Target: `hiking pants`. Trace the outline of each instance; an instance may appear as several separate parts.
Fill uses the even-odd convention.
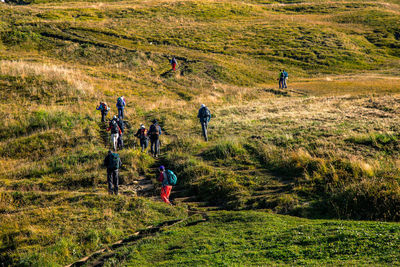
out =
[[[161,199],[166,203],[170,204],[169,197],[171,192],[172,186],[166,185],[167,186],[162,186],[161,193]]]
[[[123,133],[122,133],[120,134],[119,134],[117,142],[117,145],[119,149],[123,149],[124,144],[123,143]]]
[[[176,68],[176,63],[172,63],[171,66],[172,64],[172,70],[174,70],[175,72]]]
[[[279,89],[282,89],[283,88],[284,78],[280,78],[279,81]]]
[[[151,144],[151,152],[153,156],[158,156],[160,151],[160,147],[159,149],[160,143],[159,138],[157,135],[156,137],[152,137],[150,140]]]
[[[148,139],[146,138],[141,138],[140,141],[140,145],[142,150],[141,150],[142,152],[146,150],[144,149],[147,149],[148,145]]]
[[[113,134],[111,134],[111,142],[112,146],[115,151],[117,150],[118,140],[118,138],[119,134],[117,133]]]
[[[202,128],[202,133],[205,140],[206,141],[208,141],[207,129],[208,127],[208,120],[206,119],[201,122]]]
[[[124,117],[124,108],[118,108],[118,117],[119,119],[123,119]]]
[[[285,77],[284,80],[284,88],[287,88],[287,83],[288,77]]]
[[[109,194],[113,194],[118,195],[118,181],[119,183],[118,176],[118,169],[116,170],[111,170],[107,169],[107,179]]]
[[[101,122],[105,122],[106,111],[102,110],[101,111]]]

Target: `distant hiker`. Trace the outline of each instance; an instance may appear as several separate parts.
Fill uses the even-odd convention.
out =
[[[170,170],[166,170],[164,166],[160,166],[159,169],[160,174],[159,175],[158,181],[162,183],[161,195],[161,199],[166,203],[171,204],[169,198],[171,191],[173,185],[176,185],[177,181],[177,178],[175,174]]]
[[[118,118],[123,119],[124,117],[124,107],[126,106],[126,102],[125,101],[124,96],[122,96],[117,99],[117,103],[116,106],[118,110]]]
[[[160,135],[162,134],[161,129],[161,128],[158,124],[157,120],[155,119],[151,122],[153,123],[150,127],[148,133],[149,139],[150,137],[151,147],[151,152],[153,156],[157,158],[160,152]]]
[[[279,89],[282,89],[283,87],[284,75],[283,70],[280,70],[279,77],[278,76],[279,85]]]
[[[148,135],[147,130],[143,124],[142,124],[135,135],[134,136],[138,138],[139,138],[140,142],[141,150],[143,152],[147,149],[148,145]]]
[[[208,124],[211,118],[211,113],[209,109],[203,104],[202,104],[200,109],[199,109],[197,117],[199,118],[202,128],[202,133],[205,140],[206,141],[208,141],[208,137],[207,132]]]
[[[177,64],[177,60],[176,59],[174,55],[170,61],[171,66],[173,71],[177,70],[176,69]]]
[[[105,117],[107,116],[108,112],[110,109],[107,104],[106,102],[100,102],[99,106],[95,108],[97,109],[95,110],[100,110],[101,112],[101,122],[105,122]]]
[[[119,154],[115,153],[114,152],[113,154],[111,150],[109,150],[107,155],[104,160],[104,165],[107,169],[107,179],[109,194],[113,194],[118,195],[118,169],[121,167],[122,163]]]
[[[283,75],[282,86],[283,88],[287,88],[288,73],[284,70],[283,71]]]
[[[120,133],[117,140],[117,145],[118,149],[123,149],[124,145],[123,141],[123,137],[125,126],[125,124],[123,120],[117,118],[117,123],[120,129]]]
[[[110,120],[109,127],[105,130],[110,131],[111,129],[111,140],[112,146],[115,152],[117,149],[117,145],[119,134],[121,134],[121,130],[117,122],[117,118],[115,115],[111,121]]]

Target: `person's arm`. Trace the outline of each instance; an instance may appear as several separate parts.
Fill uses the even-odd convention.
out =
[[[99,106],[97,107],[96,105],[96,110],[101,110],[101,106]]]
[[[159,135],[161,135],[162,134],[161,127],[160,125],[159,127]]]

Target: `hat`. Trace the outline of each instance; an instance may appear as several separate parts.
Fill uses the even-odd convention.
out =
[[[141,129],[144,129],[145,127],[142,123],[140,126]]]
[[[118,117],[115,115],[114,114],[113,119],[116,119]]]
[[[201,104],[201,108],[206,107],[205,104]]]
[[[162,171],[166,170],[164,169],[166,168],[162,165],[158,168]]]
[[[157,119],[153,119],[152,123],[157,123]]]

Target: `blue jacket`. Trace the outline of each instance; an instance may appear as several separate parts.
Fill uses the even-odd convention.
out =
[[[126,100],[122,99],[122,106],[119,106],[118,103],[118,99],[117,102],[116,107],[119,109],[123,109],[126,105],[125,101]]]
[[[285,70],[283,73],[283,77],[286,78],[288,78],[288,74]]]

